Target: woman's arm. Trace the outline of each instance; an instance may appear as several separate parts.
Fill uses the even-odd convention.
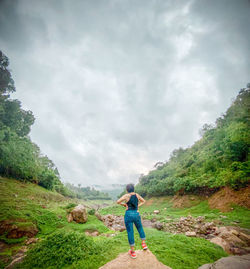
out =
[[[117,204],[121,205],[122,206],[127,207],[127,203],[126,205],[127,199],[127,194],[123,195],[120,199],[117,200]]]
[[[138,207],[142,206],[146,201],[138,194],[136,194],[138,199],[140,202],[138,205]]]

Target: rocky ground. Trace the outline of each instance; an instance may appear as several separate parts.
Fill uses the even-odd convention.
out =
[[[206,239],[222,247],[227,253],[235,255],[242,255],[250,253],[250,230],[237,227],[230,226],[224,227],[225,226],[219,227],[217,223],[213,222],[206,222],[204,217],[200,216],[196,218],[190,216],[186,217],[181,217],[179,220],[166,223],[159,222],[154,219],[153,220],[143,219],[142,222],[144,227],[156,228],[157,229],[176,234],[177,233],[183,233],[187,236],[194,237],[201,237]],[[124,216],[116,216],[111,214],[102,216],[97,212],[96,215],[98,219],[102,220],[107,227],[112,230],[117,231],[125,231]]]

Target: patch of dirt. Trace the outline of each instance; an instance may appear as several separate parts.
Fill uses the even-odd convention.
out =
[[[137,250],[136,253],[137,254],[137,258],[136,259],[132,259],[129,255],[128,253],[124,253],[120,254],[117,258],[109,262],[103,266],[98,269],[140,269],[144,268],[157,269],[171,269],[171,268],[158,261],[156,257],[152,253],[150,250],[145,251],[141,250]]]
[[[250,186],[249,186],[236,191],[234,190],[229,187],[225,187],[220,190],[211,196],[208,200],[209,205],[211,208],[215,208],[218,209],[223,212],[227,212],[232,210],[232,204],[235,204],[249,208],[250,208]]]
[[[204,197],[202,197],[194,195],[180,195],[178,194],[174,196],[170,202],[172,202],[174,208],[186,208],[194,206],[198,204],[203,200],[204,200]]]
[[[34,237],[38,232],[38,230],[36,226],[33,223],[24,221],[26,220],[18,220],[20,221],[14,220],[4,220],[0,222],[0,235],[2,235],[6,234],[6,237],[9,238],[20,238],[24,236],[30,237]]]
[[[151,198],[152,199],[146,200],[145,205],[145,206],[149,206],[153,204],[154,200]]]

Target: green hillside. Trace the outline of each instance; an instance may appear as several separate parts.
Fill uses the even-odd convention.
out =
[[[172,195],[179,191],[183,193],[190,193],[209,194],[217,190],[223,186],[229,186],[236,189],[246,186],[249,182],[250,169],[249,164],[250,126],[250,87],[241,90],[236,98],[223,116],[217,119],[215,125],[204,125],[201,132],[202,138],[189,148],[184,149],[180,148],[173,151],[169,160],[147,174],[140,177],[139,183],[136,187],[136,191],[142,195],[155,196],[168,195]]]

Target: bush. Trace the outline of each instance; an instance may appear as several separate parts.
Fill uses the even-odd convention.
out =
[[[92,208],[92,210],[91,208],[88,212],[89,215],[94,215],[96,210]]]

